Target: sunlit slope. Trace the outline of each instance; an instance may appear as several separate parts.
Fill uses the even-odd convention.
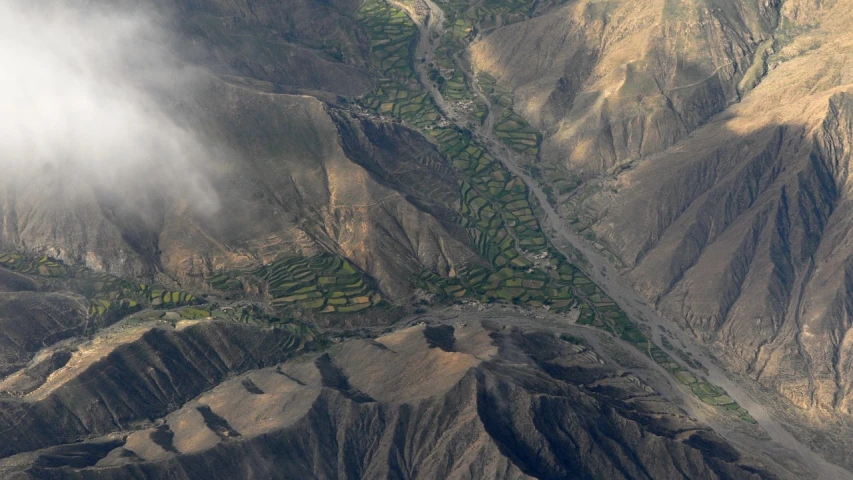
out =
[[[838,5],[820,20],[825,26],[796,37],[768,60],[773,68],[759,86],[735,106],[684,141],[660,155],[644,159],[637,167],[603,183],[603,190],[587,203],[600,215],[609,210],[591,229],[611,245],[629,266],[640,290],[677,318],[682,318],[705,336],[730,347],[738,365],[762,377],[800,405],[849,411],[844,373],[847,284],[845,266],[848,261],[848,167],[851,136],[850,57],[843,52],[853,39],[835,28],[833,18],[845,14]],[[796,32],[798,26],[788,19],[790,31]],[[815,48],[805,52],[803,42]]]
[[[661,0],[641,3],[626,1],[580,1],[547,10],[535,18],[487,32],[469,49],[473,67],[496,78],[499,86],[514,93],[515,109],[546,135],[541,154],[543,160],[567,165],[572,175],[588,177],[617,165],[666,148],[727,107],[751,88],[759,72],[751,65],[763,62],[765,43],[778,23],[777,2],[696,0],[684,1]]]
[[[550,14],[494,32],[473,48],[473,60],[516,92],[516,98],[527,118],[552,132],[543,145],[542,171],[591,177],[593,172],[605,172],[575,190],[565,189],[557,204],[566,221],[618,265],[624,265],[634,286],[668,318],[681,323],[714,348],[730,369],[749,376],[785,399],[789,413],[826,432],[850,424],[851,402],[850,368],[851,260],[849,164],[853,139],[851,3],[786,2],[775,15],[768,4],[737,2],[737,6],[699,5],[673,16],[668,4],[628,18],[619,15],[628,6],[613,2],[604,15],[602,49],[590,51],[587,38],[569,26],[564,39],[577,53],[567,54],[567,63],[590,66],[574,83],[557,78],[534,81],[529,68],[513,69],[512,55],[547,38],[557,25],[592,25],[593,4],[565,6],[561,22]],[[842,458],[844,448],[817,433],[811,440]],[[558,115],[553,113],[560,86],[566,87],[567,108]],[[542,181],[556,184],[565,179],[545,174]],[[830,419],[841,423],[831,427],[820,422]],[[697,77],[686,75],[691,64]]]
[[[518,332],[477,324],[409,329],[376,339],[377,329],[337,331],[325,336],[290,316],[306,309],[321,326],[365,326],[372,319],[345,315],[370,309],[387,322],[399,318],[385,306],[462,299],[495,313],[516,302],[535,328],[562,322],[615,350],[631,370],[633,352],[649,363],[667,398],[748,436],[777,425],[747,411],[739,389],[718,387],[720,378],[662,326],[650,330],[606,280],[555,237],[527,174],[543,181],[567,218],[601,251],[628,268],[635,286],[670,316],[719,348],[720,359],[789,396],[788,371],[802,371],[792,343],[775,351],[791,363],[758,371],[749,356],[756,337],[745,320],[727,332],[713,315],[736,311],[725,303],[751,293],[741,277],[764,261],[758,248],[770,248],[766,267],[753,275],[769,283],[769,305],[786,295],[793,254],[809,259],[806,241],[770,238],[789,230],[812,242],[834,209],[820,206],[842,189],[827,180],[844,169],[812,160],[847,145],[846,100],[837,95],[828,106],[807,111],[823,134],[790,138],[820,139],[798,171],[774,163],[787,130],[762,131],[764,121],[733,118],[766,86],[765,55],[775,54],[767,40],[786,29],[773,2],[654,2],[645,9],[627,2],[525,3],[515,2],[445,3],[448,32],[434,49],[422,42],[432,34],[405,13],[418,6],[373,0],[365,3],[187,2],[177,5],[184,39],[204,44],[192,59],[206,70],[195,90],[163,96],[163,108],[209,138],[217,153],[191,170],[161,167],[127,175],[162,180],[169,188],[114,190],[93,187],[84,176],[45,163],[38,175],[0,179],[0,260],[17,273],[0,276],[1,308],[28,311],[0,323],[9,340],[0,430],[10,432],[0,471],[59,477],[92,474],[123,476],[262,476],[272,471],[299,476],[425,476],[466,478],[479,469],[500,478],[565,477],[573,472],[614,477],[774,477],[632,375],[601,363],[580,338]],[[729,227],[782,177],[789,180],[747,237]],[[695,275],[689,272],[723,231],[733,232],[720,246],[739,248],[719,288],[716,255]],[[701,197],[708,201],[682,233],[676,230]],[[792,88],[774,106],[809,94]],[[79,277],[86,288],[56,294]],[[704,194],[731,179],[734,191]],[[325,351],[340,335],[361,337]],[[111,328],[111,307],[127,318]],[[801,225],[793,228],[788,212],[800,214]],[[690,278],[702,288],[682,294]],[[58,318],[39,302],[64,309]],[[587,455],[566,456],[581,443]]]

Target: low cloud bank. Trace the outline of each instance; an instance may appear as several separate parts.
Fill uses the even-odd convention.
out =
[[[176,195],[208,213],[216,209],[216,197],[202,173],[221,152],[191,126],[193,119],[177,114],[182,95],[189,101],[200,74],[178,60],[174,41],[156,12],[141,8],[109,7],[91,1],[39,0],[0,0],[0,176],[20,183],[38,175],[57,175],[74,188],[91,189],[131,201],[134,195]]]

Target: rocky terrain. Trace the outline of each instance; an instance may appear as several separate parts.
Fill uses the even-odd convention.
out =
[[[156,327],[135,339],[126,338],[100,353],[105,358],[85,368],[63,367],[71,376],[64,384],[44,385],[54,392],[28,395],[18,402],[27,409],[18,421],[39,423],[20,430],[30,433],[5,443],[5,458],[0,463],[4,478],[415,478],[564,478],[568,476],[622,478],[777,478],[767,468],[659,397],[638,378],[613,368],[587,347],[544,332],[529,332],[462,317],[457,325],[414,326],[370,340],[348,340],[327,353],[303,356],[274,366],[275,354],[263,346],[248,358],[241,345],[257,342],[254,332],[201,323],[177,331]],[[64,445],[61,436],[50,436],[58,426],[66,437],[86,433],[93,439]],[[88,398],[94,399],[86,414],[60,420]],[[192,344],[204,357],[178,355]],[[223,372],[237,373],[208,391],[204,386],[221,381]],[[267,333],[264,345],[281,347]],[[110,378],[121,378],[124,388],[117,389]],[[119,390],[135,393],[123,398]],[[38,448],[30,453],[8,454]]]
[[[130,3],[100,0],[98,9],[134,8],[164,29],[170,51],[156,54],[152,73],[140,80],[145,108],[177,132],[177,151],[153,129],[135,131],[168,145],[124,170],[89,174],[63,159],[5,172],[0,188],[0,477],[12,478],[850,478],[851,384],[848,164],[853,136],[848,1],[600,1],[218,0]],[[188,149],[192,160],[167,158]]]

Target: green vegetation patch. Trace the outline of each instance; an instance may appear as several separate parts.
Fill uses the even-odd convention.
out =
[[[383,0],[367,0],[358,11],[358,19],[370,38],[371,56],[374,67],[386,75],[391,77],[414,78],[414,71],[411,66],[410,53],[410,48],[415,40],[416,30],[414,25],[404,12],[393,7]]]
[[[147,306],[165,306],[174,307],[201,303],[191,294],[180,291],[169,291],[144,284],[135,283],[104,273],[95,272],[84,266],[68,265],[61,261],[47,256],[33,257],[20,253],[0,253],[0,266],[19,273],[63,282],[66,287],[88,298],[90,315],[105,318],[120,318],[135,312]]]
[[[206,279],[206,282],[214,289],[222,291],[235,291],[243,290],[244,286],[242,281],[238,277],[227,272],[220,272]]]
[[[541,136],[538,131],[529,125],[524,118],[508,109],[505,109],[499,121],[495,125],[494,129],[495,135],[508,146],[517,152],[532,155],[537,155],[541,141]]]
[[[374,111],[379,114],[401,121],[418,128],[424,128],[433,125],[442,117],[429,95],[423,92],[415,92],[408,86],[390,79],[385,79],[380,81],[377,89],[361,98],[359,102],[366,108]]]
[[[498,85],[496,79],[491,75],[485,72],[479,72],[477,75],[477,80],[481,90],[485,94],[489,96],[490,101],[506,108],[511,108],[514,100],[514,96],[512,92]]]
[[[297,306],[303,309],[324,313],[359,311],[380,304],[383,299],[366,276],[355,268],[348,260],[329,254],[322,254],[314,257],[287,257],[256,270],[251,274],[264,282],[273,307]]]

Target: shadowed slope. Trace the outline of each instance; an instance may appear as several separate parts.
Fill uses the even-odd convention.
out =
[[[359,339],[342,344],[340,353],[317,362],[287,362],[279,368],[258,370],[222,384],[165,417],[161,426],[93,442],[52,448],[0,462],[0,470],[24,478],[85,478],[96,473],[100,478],[263,478],[274,476],[309,478],[564,478],[568,476],[622,478],[672,478],[683,474],[692,478],[775,478],[772,474],[633,380],[600,363],[588,349],[559,340],[549,334],[527,334],[515,331],[492,332],[475,322],[456,327],[457,353],[429,347],[420,325],[376,339],[384,349]],[[322,371],[333,366],[339,379],[331,384]],[[265,393],[251,393],[242,386],[248,379]],[[353,387],[376,399],[350,397]],[[397,388],[389,388],[388,381],[398,382]]]

